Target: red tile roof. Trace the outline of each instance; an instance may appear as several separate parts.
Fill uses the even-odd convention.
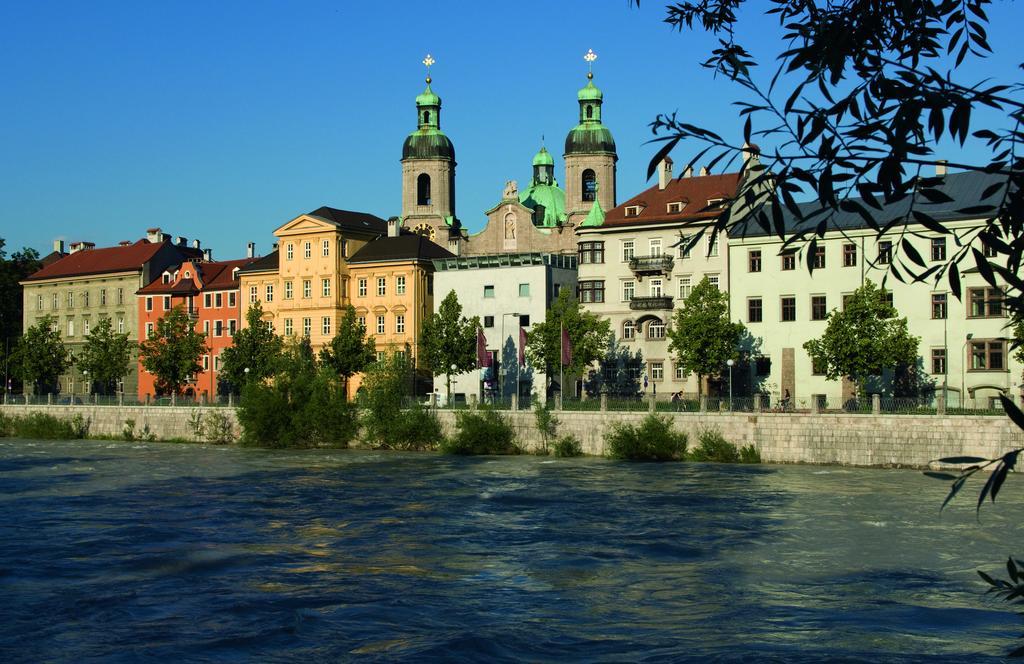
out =
[[[225,261],[196,262],[188,261],[165,270],[173,273],[176,270],[180,270],[184,265],[189,264],[196,270],[203,285],[202,290],[206,291],[223,290],[237,288],[239,283],[237,278],[233,278],[233,272],[235,268],[242,268],[256,261],[256,258],[244,258]],[[180,278],[177,283],[162,283],[162,273],[152,282],[138,291],[137,294],[195,294],[201,291],[195,287],[191,279]]]
[[[151,243],[142,238],[132,245],[81,250],[67,255],[42,268],[24,280],[29,281],[141,270],[144,264],[148,261],[165,245],[172,246],[168,243]],[[179,247],[179,251],[187,254],[198,250]]]
[[[659,223],[675,223],[711,219],[721,214],[720,208],[709,208],[707,201],[718,198],[731,199],[737,195],[740,173],[727,173],[725,174],[677,178],[670,181],[663,191],[657,184],[624,202],[606,213],[602,228]],[[680,212],[668,213],[668,203],[685,202]],[[639,215],[626,217],[626,208],[641,205]]]

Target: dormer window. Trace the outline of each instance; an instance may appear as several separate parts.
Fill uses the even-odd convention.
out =
[[[677,213],[681,213],[685,205],[680,201],[678,202],[671,202],[667,204],[667,213],[672,214]]]
[[[625,209],[625,217],[635,217],[639,215],[643,208],[643,206],[639,205],[632,206],[627,206]]]
[[[717,197],[719,198],[714,198],[708,199],[708,208],[719,208],[724,207],[726,199],[722,197]]]
[[[162,276],[162,283],[166,284],[170,283],[171,275],[165,272]]]
[[[191,278],[191,273],[190,271],[186,271],[183,276],[187,279]]]

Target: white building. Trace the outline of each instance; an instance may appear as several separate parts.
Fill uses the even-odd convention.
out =
[[[788,392],[800,405],[821,394],[830,406],[841,403],[854,395],[854,386],[845,381],[829,381],[815,368],[802,344],[823,334],[829,312],[843,306],[844,298],[868,280],[886,285],[899,316],[907,317],[910,333],[921,338],[915,380],[926,400],[946,389],[948,405],[989,406],[999,393],[1020,394],[1022,365],[1011,357],[1007,314],[999,290],[989,288],[977,271],[970,256],[962,265],[963,302],[952,296],[945,278],[940,284],[900,282],[889,273],[893,262],[904,275],[909,264],[902,242],[910,242],[928,265],[943,265],[963,243],[986,251],[976,236],[984,221],[956,211],[961,207],[998,202],[1002,190],[982,201],[982,192],[998,178],[979,173],[946,174],[940,189],[953,200],[947,203],[928,203],[919,196],[913,207],[937,219],[953,233],[943,236],[915,223],[897,225],[881,238],[854,212],[834,212],[799,226],[811,229],[825,217],[831,230],[816,245],[813,276],[808,273],[805,253],[781,253],[782,241],[751,223],[731,231],[727,250],[731,276],[729,286],[732,319],[743,322],[758,343],[754,350],[755,359],[750,368],[755,389],[762,389],[777,398]],[[872,213],[881,221],[909,217],[910,198]],[[870,384],[869,390],[888,396],[901,396],[890,372]],[[785,214],[788,235],[796,228],[792,215]],[[819,209],[817,204],[807,204],[804,213]]]
[[[494,361],[491,369],[475,370],[452,378],[452,394],[456,401],[469,400],[473,394],[479,400],[492,394],[506,401],[514,394],[518,383],[521,402],[528,403],[532,394],[544,399],[545,377],[542,367],[519,366],[517,360],[520,348],[520,327],[529,332],[533,324],[545,320],[547,310],[562,288],[575,290],[577,282],[576,256],[560,254],[522,253],[462,257],[434,260],[434,307],[436,312],[446,296],[454,290],[466,318],[478,316]],[[435,392],[444,393],[443,383],[435,380]]]

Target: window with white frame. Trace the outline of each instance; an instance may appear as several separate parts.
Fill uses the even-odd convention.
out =
[[[123,334],[125,330],[125,322],[124,318],[119,318],[118,321],[117,327],[117,331],[119,334]]]
[[[107,302],[106,293],[106,289],[100,289],[99,294],[100,302],[100,306],[106,306]]]
[[[322,241],[322,256],[327,257],[330,255],[330,240],[326,239]]]
[[[292,260],[294,253],[294,247],[293,243],[288,243],[286,246],[286,260]]]
[[[284,299],[289,300],[293,299],[293,282],[289,280],[284,282]]]
[[[634,322],[630,320],[625,320],[622,326],[622,338],[625,340],[630,340],[635,338],[636,331],[636,327]]]
[[[331,336],[332,321],[331,317],[325,315],[322,319],[322,334],[325,336]]]
[[[224,330],[223,320],[215,320],[214,323],[214,337],[222,337]]]
[[[377,277],[377,296],[386,296],[386,277]]]
[[[691,237],[681,236],[679,246],[678,244],[679,252],[679,257],[682,259],[687,259],[691,258],[692,252]]]
[[[89,335],[90,331],[90,320],[88,319],[84,319],[83,322],[83,335]]]
[[[212,307],[212,293],[204,293],[204,307],[208,309]]]
[[[312,323],[311,322],[312,319],[309,317],[304,317],[302,320],[302,332],[303,336],[307,337],[311,336]]]
[[[632,240],[623,240],[621,243],[621,253],[623,262],[627,262],[633,258],[635,253],[635,242]]]
[[[633,280],[624,280],[622,283],[622,302],[628,302],[635,297],[635,290],[636,282]]]
[[[359,278],[357,282],[357,293],[359,297],[365,297],[367,294],[367,278]]]
[[[404,295],[406,292],[406,278],[403,274],[396,277],[396,295]]]
[[[57,293],[53,293],[52,300],[52,309],[54,309],[55,310],[59,308],[59,294]]]
[[[653,321],[647,325],[648,339],[653,340],[665,339],[666,327],[664,323],[655,321]]]
[[[687,374],[683,365],[677,362],[674,366],[674,375],[676,380],[684,380]]]
[[[311,245],[311,241],[306,241],[303,246],[304,252],[304,259],[310,259],[312,254]]]
[[[678,278],[678,299],[682,301],[686,299],[690,294],[692,290],[692,276],[687,275]]]
[[[661,297],[663,294],[663,283],[662,279],[649,279],[649,295],[652,297]]]
[[[250,304],[256,303],[258,300],[258,287],[254,285],[250,287]]]
[[[716,274],[709,274],[705,275],[708,280],[709,284],[715,288],[715,289],[719,289],[720,285],[720,275]]]
[[[43,308],[43,296],[41,295],[37,295],[37,304],[36,309],[38,310],[42,310]]]
[[[238,320],[234,319],[229,319],[228,326],[228,334],[233,337],[237,331]]]
[[[152,322],[148,322],[147,324],[146,322],[146,335],[147,339],[152,337],[154,330],[154,325]]]
[[[311,298],[311,280],[303,280],[303,298],[307,299]]]
[[[163,310],[168,312],[171,308],[171,296],[165,295],[163,298]]]
[[[284,321],[284,332],[285,336],[292,336],[294,331],[293,328],[293,320],[290,318],[286,318]]]
[[[708,250],[708,257],[717,257],[719,254],[719,239],[717,234],[712,233],[707,236]]]
[[[145,299],[145,311],[149,312],[153,311],[153,300],[152,296],[147,296]]]
[[[395,317],[395,330],[397,334],[403,334],[405,331],[405,318],[404,314],[397,314]]]
[[[272,302],[274,295],[274,288],[272,284],[267,284],[265,290],[266,302]]]
[[[385,324],[385,315],[378,315],[376,318],[376,330],[377,334],[384,334],[386,329]]]
[[[322,297],[330,297],[331,293],[331,281],[328,277],[322,280]]]
[[[650,375],[652,381],[662,381],[664,378],[664,366],[663,362],[658,361],[654,361],[650,363]]]
[[[654,256],[662,256],[662,242],[661,238],[651,238],[649,241],[649,255]]]
[[[123,305],[124,303],[124,289],[122,288],[118,288],[117,291],[117,304],[119,305]]]

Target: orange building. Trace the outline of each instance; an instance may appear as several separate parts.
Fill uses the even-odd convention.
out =
[[[238,270],[254,262],[255,257],[226,261],[186,261],[177,266],[166,269],[159,277],[136,293],[138,302],[139,339],[146,339],[155,329],[157,321],[174,307],[182,306],[195,323],[195,329],[206,336],[207,350],[201,360],[203,369],[185,389],[185,395],[211,400],[221,391],[219,387],[220,353],[232,344],[233,336],[241,326],[241,300],[239,290]],[[144,370],[139,362],[138,369],[138,396],[141,401],[148,395],[156,396],[155,377]]]

